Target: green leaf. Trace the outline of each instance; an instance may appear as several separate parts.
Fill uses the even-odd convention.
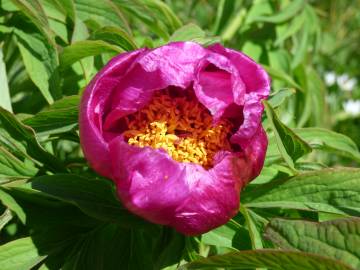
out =
[[[69,96],[57,101],[48,108],[38,113],[34,117],[26,118],[23,122],[24,124],[30,126],[40,135],[46,135],[64,132],[68,132],[77,126],[79,110],[80,96]]]
[[[9,111],[12,112],[12,108],[11,104],[10,95],[8,84],[6,71],[6,67],[3,58],[3,50],[1,44],[0,45],[0,81],[1,85],[0,92],[1,99],[0,100],[0,106]]]
[[[267,267],[273,270],[282,270],[286,269],[297,270],[351,270],[352,268],[340,262],[333,259],[313,254],[293,251],[285,251],[279,250],[265,249],[263,250],[243,251],[230,253],[222,255],[213,256],[195,261],[182,266],[179,270],[194,269],[213,269],[217,267],[232,269],[246,269],[260,267]]]
[[[100,27],[109,26],[119,27],[124,28],[126,32],[131,33],[131,30],[127,22],[121,9],[117,7],[113,1],[84,0],[73,0],[75,5],[76,13],[79,19],[85,22],[88,21],[92,21]]]
[[[220,33],[228,21],[232,12],[233,12],[234,8],[235,1],[231,0],[220,0],[219,2],[218,0],[216,19],[214,25],[214,31],[213,29],[214,34],[220,34]]]
[[[305,142],[301,139],[289,128],[282,123],[277,116],[275,112],[269,104],[265,101],[264,103],[267,117],[274,132],[277,145],[279,149],[280,153],[286,162],[290,167],[290,168],[294,169],[294,162],[299,158],[307,153],[311,152],[311,147]]]
[[[17,43],[25,66],[26,70],[34,84],[38,87],[42,94],[49,104],[53,103],[57,99],[61,96],[59,85],[60,84],[58,70],[57,72],[58,60],[57,50],[51,44],[46,41],[40,33],[33,32],[31,33],[27,33],[19,29],[15,29],[15,34],[17,38]]]
[[[320,223],[301,220],[288,220],[279,218],[275,218],[270,221],[265,231],[265,237],[272,241],[277,246],[284,249],[290,249],[313,253],[325,256],[339,260],[351,266],[355,269],[360,269],[360,218],[355,218],[341,219]]]
[[[84,41],[78,41],[67,47],[65,47],[60,57],[60,65],[63,70],[68,67],[72,64],[86,57],[98,55],[107,52],[120,53],[124,51],[118,47],[106,42],[99,40],[86,40]]]
[[[198,26],[192,23],[189,24],[185,25],[180,28],[174,32],[169,41],[171,42],[182,41],[193,41],[201,44],[205,46],[218,42],[221,40],[217,37],[206,37],[206,35],[204,31]]]
[[[266,208],[275,208],[296,209],[312,211],[318,211],[341,214],[345,214],[360,215],[360,169],[344,168],[328,169],[304,173],[290,178],[273,181],[258,187],[254,190],[247,191],[246,188],[242,193],[242,203],[245,203],[247,207]]]
[[[13,215],[9,209],[7,208],[0,217],[0,233],[4,227],[5,226],[12,220],[13,216]]]
[[[232,18],[228,23],[227,25],[223,30],[221,34],[222,39],[226,42],[232,40],[241,27],[241,26],[243,23],[246,16],[246,9],[244,8],[240,8],[235,14]]]
[[[292,18],[303,9],[306,3],[306,1],[300,0],[294,0],[289,3],[284,9],[279,12],[274,14],[275,15],[261,16],[257,16],[252,18],[248,23],[259,22],[265,22],[277,24],[282,23]]]
[[[36,139],[34,131],[29,127],[24,125],[19,121],[9,112],[1,108],[0,109],[0,145],[3,145],[9,148],[9,150],[14,150],[26,157],[35,159],[43,164],[52,171],[57,172],[63,172],[67,170],[62,163],[55,157],[43,149]]]
[[[204,38],[205,36],[205,32],[198,26],[195,24],[191,23],[186,25],[185,25],[175,31],[170,38],[169,42],[170,41],[174,41],[172,42],[179,41],[186,41],[193,40],[199,38]]]
[[[135,50],[138,48],[135,42],[131,36],[120,28],[109,26],[102,28],[94,32],[92,36],[94,40],[102,40],[109,43],[110,44],[116,45],[123,49],[127,51]]]
[[[291,65],[292,69],[294,69],[304,61],[306,60],[306,55],[309,47],[310,31],[310,27],[309,22],[305,21],[305,23],[300,34],[300,39],[298,43],[295,47],[294,49],[295,53],[293,57]]]
[[[285,31],[277,34],[277,38],[274,44],[277,46],[278,46],[288,38],[289,38],[299,31],[303,25],[306,19],[306,14],[304,11],[299,15],[294,17],[290,24],[287,24],[286,27]]]
[[[251,240],[253,250],[254,249],[262,249],[263,247],[263,245],[261,235],[256,225],[255,219],[253,213],[247,209],[244,205],[240,205],[240,211],[243,215],[245,219],[246,224],[249,231],[249,233]]]
[[[114,188],[112,184],[109,180],[103,179],[102,180],[90,179],[76,175],[70,174],[55,174],[57,175],[42,176],[33,178],[31,182],[21,187],[15,187],[18,189],[27,189],[30,191],[37,191],[65,202],[70,203],[76,206],[86,214],[90,216],[104,221],[117,222],[123,226],[127,227],[132,226],[140,226],[149,225],[145,221],[127,211],[120,203],[115,196],[114,192]]]
[[[296,90],[292,88],[283,88],[285,89],[281,89],[270,95],[268,102],[274,109],[278,107],[288,99],[290,99],[288,98],[296,93]]]
[[[52,31],[50,30],[49,25],[47,18],[47,17],[41,4],[38,0],[11,0],[23,13],[24,15],[30,19],[30,20],[44,36],[45,36],[47,40],[51,45],[55,46],[55,43]]]
[[[22,223],[25,224],[26,222],[26,217],[25,213],[22,208],[13,197],[2,189],[0,187],[0,200],[4,206],[5,206],[16,214]]]
[[[322,150],[328,152],[337,154],[341,156],[348,157],[357,161],[360,162],[360,153],[356,144],[348,137],[344,135],[330,130],[319,128],[298,128],[293,130],[296,134],[310,145],[313,149],[317,149]]]
[[[180,27],[181,27],[182,23],[169,6],[165,3],[161,1],[157,0],[139,0],[133,1],[113,0],[114,3],[122,10],[127,13],[131,16],[139,19],[155,33],[165,38],[167,34],[170,34]]]
[[[263,67],[269,74],[273,79],[278,79],[283,81],[288,84],[290,86],[300,90],[303,91],[302,87],[298,84],[287,74],[284,71],[270,67],[271,66],[262,65]]]
[[[4,147],[0,145],[0,184],[8,182],[10,178],[28,178],[35,175],[38,171],[33,164],[28,161],[29,160],[23,161],[19,159],[10,152]]]
[[[243,249],[250,249],[252,246],[251,239],[249,235],[249,231],[243,226],[233,219],[231,219],[228,223],[215,229],[208,232],[202,235],[201,240],[202,244],[211,245],[217,248],[217,249],[221,248],[225,250],[226,252],[234,250]]]
[[[28,270],[35,266],[47,257],[39,255],[38,251],[35,245],[30,237],[25,237],[27,238],[22,238],[5,244],[0,247],[0,264],[2,270]]]

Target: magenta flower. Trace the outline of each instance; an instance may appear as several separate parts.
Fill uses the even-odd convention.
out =
[[[263,165],[267,144],[267,138],[260,121],[263,110],[261,100],[267,98],[270,88],[270,79],[261,66],[240,52],[225,48],[218,44],[205,48],[193,42],[176,42],[154,49],[143,49],[119,55],[113,59],[101,70],[87,87],[82,99],[80,117],[80,135],[83,151],[92,168],[100,174],[113,180],[117,187],[117,193],[124,205],[132,212],[152,222],[170,226],[187,235],[194,235],[206,232],[225,223],[238,212],[240,191],[242,187],[259,174]]]

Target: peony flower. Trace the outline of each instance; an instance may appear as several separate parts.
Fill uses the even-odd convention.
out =
[[[112,59],[95,77],[87,87],[82,98],[80,113],[80,137],[84,154],[92,168],[100,174],[113,180],[116,185],[119,198],[130,211],[152,222],[173,227],[178,231],[188,235],[197,235],[208,231],[225,223],[238,212],[240,189],[258,175],[263,165],[267,144],[267,138],[261,123],[263,108],[261,100],[268,97],[270,86],[270,79],[261,66],[243,54],[234,50],[225,48],[218,44],[205,48],[193,42],[176,42],[154,49],[142,49],[122,54]]]

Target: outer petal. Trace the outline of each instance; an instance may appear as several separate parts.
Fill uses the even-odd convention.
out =
[[[102,118],[106,109],[105,106],[108,99],[120,79],[130,66],[136,57],[147,50],[139,50],[129,53],[125,53],[118,56],[111,60],[95,77],[87,87],[82,98],[80,109],[79,123],[80,129],[80,138],[83,151],[92,168],[102,175],[111,178],[112,178],[108,145],[103,136]]]
[[[148,220],[159,224],[168,225],[187,235],[194,235],[206,232],[225,223],[238,212],[239,200],[239,191],[242,185],[242,177],[248,177],[244,171],[245,160],[241,159],[232,155],[227,155],[212,170],[207,171],[197,164],[177,162],[171,159],[165,151],[148,147],[140,148],[128,145],[120,137],[110,142],[110,151],[118,193],[123,202],[130,210]]]
[[[171,225],[179,231],[188,235],[195,235],[204,233],[225,223],[237,214],[240,201],[240,189],[249,179],[251,167],[247,164],[246,160],[231,154],[227,154],[214,168],[207,172],[194,170],[190,163],[187,167],[188,176],[191,176],[194,184],[188,197],[176,210],[176,217],[174,221]]]

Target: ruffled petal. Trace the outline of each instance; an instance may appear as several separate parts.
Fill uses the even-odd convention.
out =
[[[137,111],[144,107],[150,101],[154,91],[164,89],[170,86],[174,86],[185,89],[190,85],[194,78],[194,71],[197,66],[199,61],[205,54],[206,50],[198,44],[191,42],[178,42],[166,45],[150,51],[137,59],[134,67],[124,76],[114,92],[115,93],[112,98],[111,111],[106,118],[105,125],[105,129],[111,129],[121,117]]]
[[[93,79],[86,89],[83,95],[80,107],[79,124],[81,145],[85,156],[93,169],[103,176],[112,178],[110,163],[109,151],[107,142],[104,140],[103,135],[102,117],[106,109],[105,107],[109,97],[117,84],[119,80],[131,65],[134,59],[146,50],[142,49],[129,53],[122,54],[112,59]]]
[[[206,107],[207,107],[213,116],[215,121],[219,120],[227,108],[232,104],[242,105],[244,102],[245,86],[240,77],[237,70],[227,58],[219,54],[209,52],[200,62],[196,72],[196,76],[194,82],[194,91],[199,101]]]
[[[220,54],[229,59],[237,69],[242,80],[246,87],[245,101],[242,114],[243,118],[243,121],[236,132],[231,138],[231,142],[239,145],[252,161],[252,163],[254,170],[253,178],[259,174],[263,165],[267,143],[266,135],[261,125],[261,118],[264,108],[261,102],[262,100],[267,98],[270,92],[270,88],[271,82],[269,77],[264,69],[250,58],[240,52],[230,49],[225,48],[218,44],[209,47],[209,50]]]

